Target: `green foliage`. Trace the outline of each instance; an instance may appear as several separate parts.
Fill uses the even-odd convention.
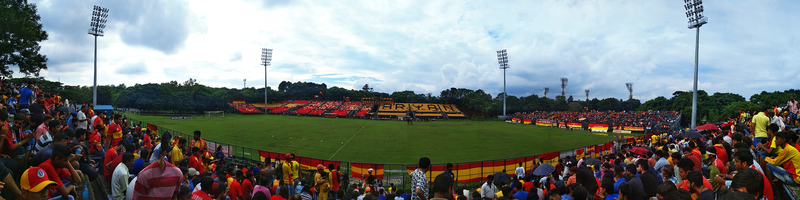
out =
[[[0,64],[3,64],[0,68],[0,75],[7,77],[11,77],[13,72],[9,67],[14,66],[19,67],[19,72],[26,75],[31,75],[38,76],[41,70],[46,70],[47,57],[39,53],[40,49],[39,42],[47,40],[48,34],[43,30],[40,21],[40,17],[37,13],[37,8],[35,4],[30,4],[25,0],[4,0],[0,2],[0,44]]]

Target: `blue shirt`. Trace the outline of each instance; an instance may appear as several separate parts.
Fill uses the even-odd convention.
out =
[[[613,200],[619,196],[618,193],[616,193],[614,194],[609,195],[604,199],[607,200]]]
[[[378,199],[383,200],[385,200],[385,196],[384,195],[380,195],[378,198]]]
[[[520,200],[527,199],[528,193],[524,191],[519,191],[517,192],[513,195],[514,199],[518,199]]]
[[[26,87],[27,88],[24,88],[20,89],[20,99],[19,104],[22,105],[29,105],[30,100],[33,95],[33,91],[32,91]]]
[[[561,196],[562,198],[562,200],[573,200],[573,199],[569,194],[565,194]]]
[[[626,182],[624,178],[622,178],[620,179],[614,183],[614,191],[615,195],[617,193],[619,193],[619,185],[622,183]]]

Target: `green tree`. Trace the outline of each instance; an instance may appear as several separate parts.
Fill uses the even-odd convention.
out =
[[[40,17],[37,13],[37,8],[35,4],[28,3],[27,0],[5,0],[0,2],[0,17],[2,20],[0,23],[0,62],[4,65],[0,69],[0,74],[6,77],[11,77],[13,72],[9,67],[18,65],[21,74],[38,76],[40,71],[47,69],[46,63],[48,59],[45,55],[40,54],[40,49],[39,42],[47,40],[48,34],[43,30],[40,21]]]

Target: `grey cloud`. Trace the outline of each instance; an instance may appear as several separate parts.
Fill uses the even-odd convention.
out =
[[[125,75],[141,75],[147,73],[147,66],[144,60],[139,60],[141,61],[126,64],[116,70],[115,73]]]
[[[242,60],[242,56],[243,58],[241,51],[237,51],[231,55],[229,61],[231,62],[238,61]]]

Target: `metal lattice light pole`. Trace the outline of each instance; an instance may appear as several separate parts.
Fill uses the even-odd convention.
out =
[[[508,96],[506,92],[506,69],[509,69],[508,62],[507,50],[503,49],[497,51],[498,62],[501,70],[503,68],[504,78],[503,107],[503,118],[505,119],[507,115],[506,114],[506,97]]]
[[[95,40],[94,51],[94,73],[93,94],[93,105],[97,105],[97,37],[100,36],[100,37],[104,36],[104,30],[106,22],[106,19],[108,15],[108,9],[95,5],[93,9],[92,20],[91,18],[90,29],[88,29],[88,34],[93,35]]]
[[[272,49],[264,48],[262,48],[262,55],[261,59],[262,63],[260,64],[264,65],[265,69],[265,98],[264,109],[264,113],[267,113],[267,95],[268,91],[267,86],[267,66],[271,66],[272,54]]]
[[[590,90],[588,89],[585,90],[586,96],[586,100],[588,103],[589,99],[589,96]]]
[[[627,85],[626,86],[629,92],[629,99],[632,99],[633,83],[629,82],[625,84]]]
[[[560,78],[562,84],[561,85],[561,96],[564,96],[566,99],[565,94],[565,88],[568,82],[568,78],[564,77]]]
[[[702,4],[702,0],[684,0],[685,4],[684,6],[686,10],[686,15],[688,19],[688,29],[696,29],[696,37],[695,60],[694,74],[693,89],[692,110],[691,123],[691,128],[696,128],[697,110],[697,98],[698,70],[699,43],[699,31],[701,26],[707,23],[708,19],[702,14],[704,10]]]
[[[547,98],[547,93],[549,92],[549,88],[547,87],[542,88],[544,89],[544,97]]]

